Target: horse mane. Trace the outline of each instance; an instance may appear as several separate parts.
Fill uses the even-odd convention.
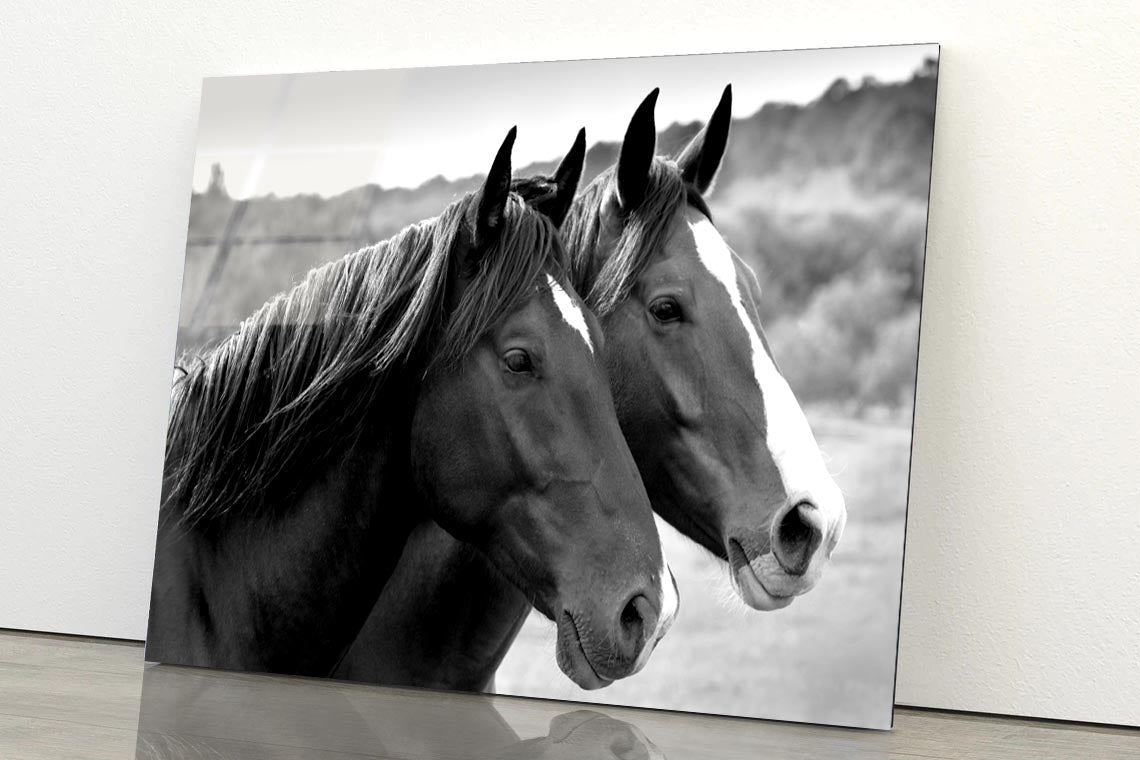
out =
[[[697,188],[684,180],[675,161],[656,156],[650,166],[645,197],[639,206],[627,215],[614,252],[603,260],[599,247],[606,208],[614,180],[615,166],[610,167],[600,174],[579,194],[561,228],[562,238],[571,258],[571,282],[590,309],[600,318],[607,316],[627,297],[636,280],[656,252],[660,250],[671,227],[671,221],[689,205],[712,220],[712,214]]]
[[[440,216],[405,228],[393,237],[310,271],[300,284],[268,301],[217,348],[180,359],[173,390],[167,438],[163,506],[170,516],[190,524],[256,510],[302,483],[304,474],[356,443],[366,418],[393,380],[426,375],[459,362],[495,323],[522,305],[544,269],[566,270],[565,254],[552,223],[513,193],[508,199],[499,238],[480,260],[455,308],[447,313],[451,253],[461,235],[468,235],[477,192],[453,202]]]

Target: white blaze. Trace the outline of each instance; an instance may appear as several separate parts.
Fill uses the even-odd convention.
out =
[[[660,616],[658,624],[657,637],[661,638],[668,629],[677,613],[679,606],[679,600],[674,577],[666,562],[660,575],[660,580],[662,587],[663,597]]]
[[[555,303],[564,320],[579,333],[593,354],[594,350],[585,317],[583,313],[570,296],[560,285],[552,275],[547,274],[549,286]]]
[[[833,532],[846,516],[842,495],[827,470],[809,425],[791,389],[770,358],[745,308],[739,285],[733,253],[710,221],[703,219],[690,225],[700,261],[726,289],[738,317],[749,339],[754,375],[762,394],[766,423],[766,443],[781,477],[787,498],[794,503],[807,498],[818,508],[825,521],[825,538]]]
[[[662,592],[661,604],[656,629],[646,637],[644,646],[635,663],[632,672],[637,673],[645,666],[654,650],[656,645],[667,633],[674,621],[679,607],[679,600],[674,578],[667,561],[663,561],[662,567],[659,573],[659,581]]]

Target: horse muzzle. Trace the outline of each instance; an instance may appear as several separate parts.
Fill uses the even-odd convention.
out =
[[[795,598],[808,592],[817,584],[842,534],[847,519],[844,503],[840,500],[822,507],[809,500],[790,502],[774,516],[768,534],[758,542],[749,541],[747,537],[729,538],[726,549],[733,585],[741,599],[751,608],[767,611],[788,607]]]
[[[583,689],[598,689],[638,672],[645,666],[656,646],[671,627],[679,606],[676,582],[671,571],[665,566],[655,584],[634,593],[625,601],[616,619],[602,625],[594,625],[595,618],[591,614],[564,610],[558,620],[557,661],[564,673]],[[649,596],[654,590],[660,590],[652,602]]]

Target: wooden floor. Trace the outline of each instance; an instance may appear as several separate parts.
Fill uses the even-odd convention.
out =
[[[649,758],[735,760],[926,758],[1017,760],[1024,758],[1140,759],[1140,730],[1112,728],[898,709],[894,732],[873,732],[613,708],[590,708],[567,703],[383,688],[333,682],[145,665],[139,645],[0,631],[0,758],[7,760],[145,758],[149,760],[342,760],[376,758],[472,760],[550,758]]]

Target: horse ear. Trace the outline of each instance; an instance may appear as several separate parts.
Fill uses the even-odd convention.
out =
[[[617,167],[617,192],[619,205],[624,212],[629,212],[638,207],[645,198],[649,179],[649,173],[656,150],[656,130],[654,116],[655,105],[659,94],[659,88],[654,88],[640,104],[633,115],[626,132],[620,152]]]
[[[480,193],[475,222],[475,246],[477,250],[486,246],[496,238],[502,223],[511,187],[511,154],[518,127],[511,127],[496,155]]]
[[[581,177],[585,158],[586,148],[585,128],[581,128],[578,133],[572,147],[556,169],[554,177],[555,188],[555,196],[548,209],[547,214],[556,227],[560,227],[567,215],[573,202]]]
[[[731,111],[732,97],[731,85],[727,85],[717,106],[707,124],[692,140],[679,156],[677,162],[685,181],[695,186],[700,193],[704,194],[710,189],[718,171],[726,147],[731,121]]]

